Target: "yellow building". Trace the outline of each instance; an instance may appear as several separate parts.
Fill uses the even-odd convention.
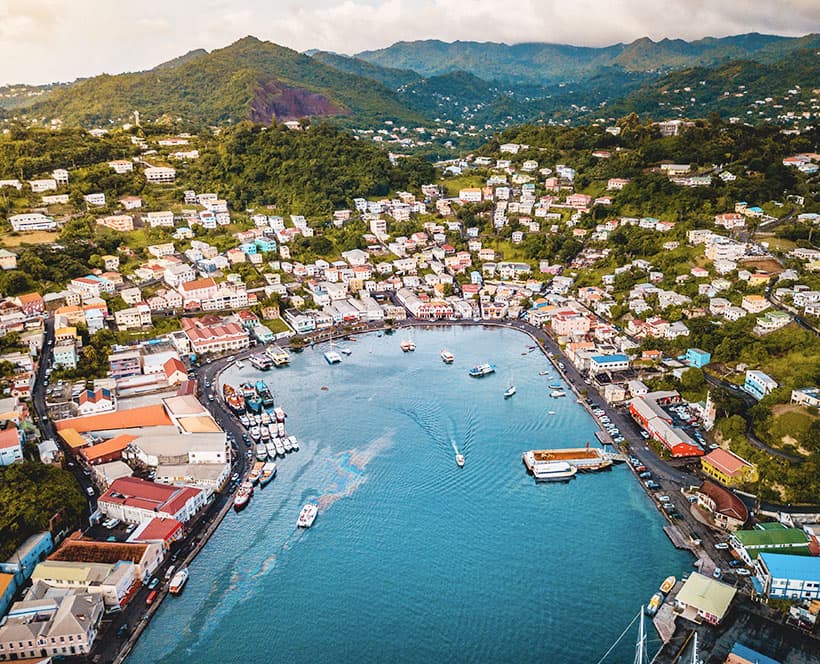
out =
[[[737,455],[721,448],[717,448],[701,458],[702,469],[705,474],[726,486],[736,486],[741,484],[755,482],[758,478],[758,472],[756,466],[743,459]]]

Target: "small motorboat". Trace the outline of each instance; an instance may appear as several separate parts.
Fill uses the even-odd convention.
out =
[[[459,453],[458,452],[455,456],[455,458],[456,462],[459,467],[464,467],[465,461],[465,459],[463,455]]]

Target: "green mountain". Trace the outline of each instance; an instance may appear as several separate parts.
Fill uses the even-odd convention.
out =
[[[711,66],[740,58],[765,61],[779,60],[792,50],[806,47],[817,42],[819,35],[810,35],[798,39],[753,33],[720,38],[706,38],[690,42],[666,39],[656,42],[645,37],[628,44],[621,43],[599,48],[540,43],[505,44],[458,41],[450,43],[434,40],[399,42],[385,49],[360,52],[357,57],[380,66],[410,69],[426,77],[462,70],[489,81],[496,81],[502,84],[552,85],[560,82],[577,81],[594,74],[606,67],[618,67],[627,72],[661,72],[693,66]]]
[[[355,57],[323,51],[315,51],[310,53],[311,57],[337,70],[376,81],[389,88],[395,90],[405,85],[421,80],[421,76],[414,71],[380,66]]]
[[[349,117],[351,121],[373,122],[388,119],[409,123],[421,122],[422,118],[407,109],[392,91],[371,79],[337,69],[296,51],[251,37],[246,37],[225,48],[206,53],[195,51],[145,72],[99,76],[79,81],[51,93],[28,108],[30,114],[51,118],[60,117],[68,125],[91,125],[127,119],[135,109],[146,119],[177,117],[194,124],[218,124],[247,120],[268,124],[274,119],[285,120],[321,116]]]

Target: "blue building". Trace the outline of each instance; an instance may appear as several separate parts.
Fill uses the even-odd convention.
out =
[[[13,600],[17,587],[14,575],[0,572],[0,616],[5,615]]]
[[[239,249],[244,253],[248,255],[253,255],[257,253],[257,246],[255,242],[245,242],[239,245]]]
[[[591,357],[589,371],[590,375],[596,375],[600,373],[622,371],[629,369],[630,363],[629,359],[626,355],[620,354],[614,354],[612,355],[599,355]]]
[[[54,543],[50,532],[42,532],[31,536],[20,545],[15,553],[6,562],[0,562],[0,572],[13,575],[17,587],[21,587],[30,577],[37,564],[45,559],[54,549]]]
[[[483,279],[481,274],[478,270],[473,270],[470,275],[470,279],[472,284],[479,285],[483,285]]]
[[[270,239],[266,238],[257,238],[256,241],[256,245],[260,253],[266,253],[275,252],[277,248],[277,244],[275,240]]]
[[[772,378],[763,372],[756,370],[747,370],[743,389],[754,397],[759,400],[766,396],[778,387],[778,383]]]
[[[753,578],[753,584],[757,592],[772,598],[797,600],[804,599],[815,600],[820,599],[820,558],[812,556],[792,555],[765,552],[761,552],[755,563],[755,570],[756,574]]]
[[[688,348],[684,357],[684,361],[691,367],[702,368],[711,362],[711,354],[698,348]]]
[[[740,662],[752,664],[781,664],[781,662],[760,653],[740,643],[735,643],[729,654],[736,656],[733,662]]]

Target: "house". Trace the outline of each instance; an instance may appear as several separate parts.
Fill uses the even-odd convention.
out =
[[[139,303],[135,306],[120,310],[114,313],[115,322],[118,330],[141,329],[141,328],[152,324],[151,311],[150,307],[145,303]]]
[[[38,293],[35,292],[17,296],[14,301],[26,317],[32,317],[40,315],[45,311],[45,303],[43,297]]]
[[[760,295],[750,294],[752,295],[744,295],[741,301],[741,307],[752,314],[760,313],[770,307],[770,304],[766,298]]]
[[[703,456],[703,449],[681,428],[674,426],[672,417],[664,410],[664,406],[674,405],[681,402],[681,396],[676,391],[657,391],[633,398],[629,402],[629,410],[631,417],[654,438],[663,444],[669,451],[672,457],[680,457]]]
[[[134,564],[137,579],[143,581],[149,578],[158,568],[162,563],[164,555],[163,547],[160,543],[138,542],[104,542],[82,539],[81,533],[77,532],[65,540],[60,547],[49,556],[48,560],[66,562],[90,562],[108,564],[114,564],[120,561],[126,561]]]
[[[17,258],[15,254],[5,249],[0,249],[0,269],[7,270],[15,269],[17,265]]]
[[[70,369],[75,369],[79,360],[76,347],[75,341],[64,341],[56,344],[53,348],[53,366]]]
[[[133,162],[129,160],[123,159],[121,160],[115,160],[108,162],[108,166],[117,174],[123,174],[133,171]]]
[[[175,180],[175,169],[168,167],[148,167],[144,169],[143,173],[149,183],[156,184],[172,184]]]
[[[142,205],[142,199],[137,196],[124,196],[118,200],[125,210],[141,209]]]
[[[742,389],[754,397],[759,400],[766,396],[778,387],[778,383],[772,378],[763,372],[756,370],[747,370],[744,383]]]
[[[812,387],[807,387],[793,390],[791,396],[791,403],[811,407],[820,408],[820,388]]]
[[[765,552],[795,555],[810,555],[809,537],[804,531],[798,528],[789,528],[779,523],[762,523],[752,529],[735,531],[729,538],[730,545],[742,560],[749,565],[753,565],[755,560],[760,554]]]
[[[710,515],[713,523],[724,530],[731,532],[742,528],[749,516],[748,510],[743,502],[731,491],[706,480],[697,492],[697,505]]]
[[[151,228],[160,227],[167,227],[174,228],[174,214],[170,211],[155,211],[153,212],[148,212],[142,217],[144,222]]]
[[[240,324],[233,322],[227,322],[217,317],[210,315],[199,319],[181,318],[182,331],[187,339],[190,350],[196,353],[219,352],[230,350],[238,350],[249,347],[250,341],[248,332]]]
[[[19,431],[16,425],[7,421],[5,428],[0,429],[0,466],[7,466],[23,459],[22,439]]]
[[[130,561],[121,560],[113,563],[60,561],[49,559],[38,564],[32,575],[35,591],[40,584],[59,591],[78,591],[101,596],[106,609],[121,609],[126,605],[132,590],[139,581],[136,566]]]
[[[80,416],[92,415],[116,410],[116,404],[113,396],[110,390],[104,388],[100,388],[96,390],[85,390],[80,394],[78,402],[78,412]]]
[[[176,385],[184,382],[188,380],[188,375],[186,367],[179,358],[174,356],[169,358],[166,361],[163,366],[163,370],[170,386]]]
[[[120,232],[128,232],[133,231],[134,227],[133,221],[133,217],[129,215],[112,215],[97,219],[97,224]]]
[[[701,468],[704,473],[726,486],[736,486],[757,481],[758,475],[756,466],[730,451],[718,448],[701,458]]]
[[[474,188],[464,188],[459,191],[459,201],[462,203],[477,203],[482,201],[483,192],[481,188],[476,187]]]
[[[189,305],[194,304],[200,305],[203,300],[209,300],[214,298],[218,289],[216,283],[213,278],[207,277],[207,278],[184,282],[180,284],[178,291],[182,297],[184,306],[188,307]]]
[[[55,221],[41,213],[25,213],[10,216],[8,220],[14,231],[19,232],[48,231],[52,231],[56,229],[57,225]]]
[[[98,509],[109,518],[116,518],[129,523],[141,523],[157,517],[164,518],[172,518],[186,524],[206,504],[206,492],[198,488],[169,486],[134,478],[122,478],[115,481],[98,499]]]
[[[685,619],[698,623],[705,621],[714,625],[719,624],[727,612],[736,592],[735,588],[694,571],[684,583],[675,598],[675,606]]]
[[[99,192],[88,194],[83,196],[83,198],[88,205],[99,206],[106,206],[106,198],[104,193]]]
[[[29,183],[31,189],[33,193],[41,193],[45,191],[53,190],[56,191],[57,189],[57,184],[56,180],[52,179],[39,179],[37,180],[30,180]]]
[[[792,600],[820,600],[820,558],[765,552],[759,555],[755,564],[755,576],[752,583],[756,592],[769,598]]]
[[[684,357],[684,362],[691,367],[702,368],[710,363],[711,359],[711,355],[710,353],[697,348],[688,348]]]
[[[590,362],[589,371],[590,375],[597,375],[603,373],[608,373],[627,370],[631,364],[627,355],[617,354],[611,355],[596,355],[590,358]]]

